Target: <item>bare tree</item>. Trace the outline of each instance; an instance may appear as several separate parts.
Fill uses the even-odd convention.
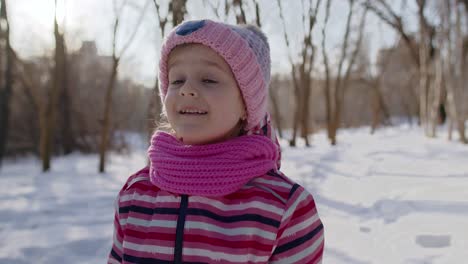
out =
[[[312,72],[314,65],[316,52],[316,48],[313,42],[312,32],[316,23],[318,11],[322,0],[318,0],[314,8],[312,6],[312,1],[310,1],[307,16],[303,15],[303,24],[307,25],[304,31],[306,33],[304,37],[302,55],[302,62],[299,68],[302,92],[300,98],[301,102],[300,103],[301,121],[300,119],[301,127],[301,136],[305,141],[306,146],[310,146],[308,135],[310,128],[309,120],[310,112],[309,103],[311,91],[313,86],[312,83]]]
[[[61,32],[56,30],[55,35],[57,43],[56,48],[56,61],[55,74],[60,91],[59,98],[59,104],[60,130],[61,137],[60,141],[63,154],[70,154],[76,147],[73,133],[71,112],[72,98],[70,94],[69,87],[68,58],[65,37],[65,16],[62,23]],[[65,0],[61,3],[65,6]]]
[[[403,17],[397,14],[391,7],[386,0],[377,0],[373,1],[366,1],[362,3],[378,17],[398,33],[406,44],[410,52],[411,57],[415,65],[419,65],[419,57],[417,48],[406,27],[403,21]]]
[[[114,12],[113,40],[112,47],[112,67],[111,72],[106,90],[104,105],[103,127],[102,127],[100,147],[100,153],[99,172],[105,172],[105,158],[108,145],[111,128],[111,114],[110,116],[111,110],[112,96],[115,85],[117,79],[119,63],[121,58],[128,49],[135,37],[142,22],[147,9],[151,0],[147,0],[145,5],[141,11],[140,16],[134,28],[133,32],[127,40],[118,54],[117,47],[117,35],[119,31],[119,24],[123,9],[127,6],[128,0],[125,0],[119,8],[117,5],[117,0],[113,0]]]
[[[57,0],[55,0],[54,34],[55,38],[55,48],[54,61],[55,63],[53,73],[53,81],[52,88],[49,90],[45,107],[41,107],[40,123],[41,130],[40,143],[40,150],[42,162],[42,170],[47,172],[50,168],[50,164],[52,151],[52,141],[54,137],[54,133],[56,116],[56,107],[60,92],[63,78],[62,65],[65,47],[64,38],[63,34],[60,32],[57,17]]]
[[[236,23],[239,24],[247,24],[245,12],[243,5],[243,1],[241,0],[231,0],[233,1],[232,3],[234,8],[236,19]]]
[[[337,143],[336,135],[341,123],[341,119],[344,100],[344,93],[349,83],[352,69],[355,64],[356,58],[361,48],[362,40],[364,32],[367,11],[368,9],[366,4],[359,24],[358,36],[353,50],[350,53],[350,43],[351,23],[354,13],[355,0],[348,0],[349,5],[349,9],[346,21],[344,37],[338,64],[338,67],[333,87],[327,87],[333,91],[325,91],[326,97],[331,101],[327,102],[328,122],[327,126],[329,139],[331,144],[334,145]],[[346,60],[348,61],[346,67],[345,64]],[[343,75],[343,67],[345,69]]]
[[[331,141],[332,136],[331,132],[332,132],[331,126],[332,122],[332,106],[333,108],[331,97],[330,71],[329,60],[328,55],[326,51],[326,31],[329,19],[330,13],[330,8],[333,0],[327,0],[325,12],[324,24],[322,28],[322,39],[321,44],[323,63],[324,64],[325,78],[324,87],[323,87],[325,98],[325,108],[326,106],[325,112],[327,124],[327,136]]]
[[[8,17],[6,0],[1,0],[0,13],[0,54],[4,56],[0,56],[0,130],[0,168],[1,166],[6,147],[9,129],[10,107],[10,100],[12,92],[13,80],[13,69],[14,65],[13,56],[13,50],[10,41],[10,26]]]
[[[290,146],[296,146],[296,138],[300,127],[301,129],[301,135],[304,139],[308,147],[310,145],[308,137],[309,127],[309,107],[308,109],[312,79],[311,74],[315,57],[315,46],[312,40],[312,32],[316,22],[317,15],[321,0],[316,1],[315,6],[314,6],[312,1],[309,1],[309,8],[307,9],[307,13],[302,13],[302,22],[304,37],[302,41],[301,56],[301,63],[295,63],[290,51],[291,47],[283,11],[282,5],[280,0],[277,1],[277,2],[283,27],[284,38],[288,49],[288,58],[291,65],[291,77],[293,81],[293,88],[296,107],[294,111],[293,124],[293,134],[290,140]],[[300,3],[304,6],[304,2]]]
[[[445,65],[443,58],[441,58],[442,68],[445,72],[445,77],[447,93],[447,100],[449,116],[449,138],[451,138],[453,124],[455,124],[459,134],[460,140],[464,145],[468,143],[465,133],[465,121],[466,119],[463,107],[466,102],[464,98],[464,90],[466,90],[466,83],[464,84],[464,78],[466,78],[466,62],[467,58],[464,49],[463,38],[461,28],[461,13],[456,4],[458,2],[449,1],[445,1],[445,22],[444,33],[446,41],[443,46],[447,51],[447,59]],[[455,13],[455,26],[452,25],[452,14]],[[455,40],[451,37],[454,36]]]
[[[407,45],[410,52],[411,58],[418,70],[418,75],[419,81],[418,85],[419,91],[419,122],[424,128],[426,136],[435,136],[435,120],[434,113],[439,113],[434,110],[434,105],[440,105],[432,100],[440,100],[437,96],[439,93],[439,87],[433,79],[438,77],[435,74],[435,51],[433,45],[435,33],[435,28],[429,22],[425,14],[428,5],[426,0],[414,0],[418,8],[417,14],[419,27],[419,44],[415,42],[408,32],[401,16],[394,11],[386,0],[378,0],[374,1],[369,1],[365,3],[373,13],[398,33]]]
[[[291,76],[293,83],[293,90],[296,95],[299,91],[300,87],[299,88],[299,83],[296,65],[293,60],[291,52],[290,53],[291,47],[289,37],[287,33],[288,31],[286,25],[286,21],[283,14],[283,9],[280,0],[277,0],[277,2],[279,9],[280,18],[282,22],[283,28],[283,32],[286,45],[286,46],[288,50],[288,59],[291,66]],[[293,134],[291,138],[290,143],[291,146],[295,146],[296,142],[296,138],[299,121],[299,117],[297,113],[299,113],[300,112],[296,110],[293,119]]]
[[[420,68],[419,75],[419,94],[420,98],[419,102],[420,106],[420,122],[424,127],[426,135],[429,135],[427,115],[428,109],[428,87],[430,82],[429,77],[431,69],[429,54],[430,44],[428,43],[429,39],[430,29],[427,21],[425,17],[424,13],[426,6],[426,0],[417,0],[418,9],[419,27],[419,64]]]
[[[382,63],[379,74],[375,78],[371,78],[370,83],[365,80],[362,82],[369,85],[372,92],[372,99],[371,103],[372,115],[371,134],[373,134],[380,123],[390,124],[390,115],[387,107],[384,101],[383,96],[381,91],[382,81],[385,72],[386,72],[389,60],[388,55],[385,59],[384,57]],[[383,121],[380,119],[383,115]]]
[[[181,23],[184,19],[185,14],[187,13],[186,6],[187,0],[174,0],[169,2],[169,12],[172,13],[172,17],[173,27],[174,27]]]

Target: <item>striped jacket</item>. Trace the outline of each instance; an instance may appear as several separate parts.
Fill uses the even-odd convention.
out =
[[[150,182],[148,167],[130,177],[119,193],[116,202],[116,210],[114,222],[114,239],[108,262],[112,264],[119,263],[234,263],[302,263],[321,263],[324,246],[324,231],[312,195],[299,185],[293,182],[279,171],[271,171],[264,176],[255,178],[235,193],[222,197],[210,198],[198,196],[177,195],[160,189]]]

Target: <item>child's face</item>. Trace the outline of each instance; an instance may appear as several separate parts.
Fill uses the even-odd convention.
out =
[[[182,139],[185,144],[195,145],[219,142],[237,136],[240,128],[240,119],[245,118],[246,111],[239,88],[229,66],[222,57],[210,48],[200,44],[190,44],[177,47],[170,53],[168,64],[168,91],[164,102],[167,113],[168,120],[175,132],[177,137]]]

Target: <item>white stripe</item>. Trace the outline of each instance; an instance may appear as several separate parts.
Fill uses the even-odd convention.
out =
[[[285,230],[283,234],[284,237],[288,237],[294,235],[294,234],[303,230],[309,227],[318,220],[319,220],[319,216],[317,213],[310,217],[300,223],[293,226]]]
[[[120,201],[123,202],[131,201],[133,200],[151,203],[164,202],[169,202],[180,203],[180,197],[172,196],[159,196],[141,195],[137,193],[133,193],[135,194],[127,194],[120,197]]]
[[[225,228],[214,225],[207,223],[195,221],[187,221],[184,228],[191,229],[196,229],[203,230],[209,232],[213,232],[228,236],[248,235],[253,236],[258,236],[270,240],[275,240],[277,235],[276,233],[270,232],[257,228],[247,227],[229,228]]]
[[[258,228],[249,227],[227,228],[220,227],[216,225],[211,224],[197,221],[186,221],[185,226],[186,229],[197,229],[209,232],[213,232],[218,233],[222,235],[232,236],[247,235],[253,235],[261,237],[265,239],[272,240],[276,240],[276,233],[271,232]],[[127,224],[135,225],[133,226],[150,227],[176,228],[176,221],[164,220],[144,220],[136,218],[130,217],[129,218],[120,220],[121,227]]]
[[[300,195],[294,202],[286,211],[283,217],[283,220],[285,220],[289,218],[294,212],[297,208],[298,204],[305,200],[305,198],[309,195],[308,192],[304,191],[300,194]]]
[[[137,244],[126,241],[125,240],[124,247],[126,248],[141,252],[155,253],[162,254],[169,254],[173,255],[174,253],[174,248],[172,247],[167,247],[151,245],[147,245]]]
[[[208,257],[213,260],[218,262],[222,260],[233,262],[245,263],[250,262],[264,262],[268,261],[269,256],[257,256],[253,254],[244,254],[238,255],[234,254],[230,254],[222,252],[218,252],[206,249],[190,248],[184,248],[184,255],[191,256],[197,256]]]
[[[122,245],[118,239],[117,237],[118,235],[116,229],[114,232],[113,239],[114,245],[122,252],[123,250]]]
[[[322,235],[309,247],[308,247],[302,251],[295,254],[287,258],[270,262],[268,263],[271,264],[286,264],[295,263],[300,260],[302,260],[307,257],[313,254],[321,244],[322,243],[324,238],[322,232]]]
[[[131,179],[133,180],[129,182],[126,189],[130,188],[133,184],[139,181],[147,180],[149,179],[147,175],[148,174],[144,174],[147,176],[139,176],[133,179]]]
[[[190,202],[198,202],[208,204],[220,210],[225,211],[244,210],[252,208],[261,208],[261,209],[275,214],[282,215],[283,208],[280,208],[272,205],[257,201],[253,201],[244,203],[234,204],[231,205],[225,204],[217,200],[210,199],[205,197],[195,196],[191,197],[190,198]]]
[[[268,180],[258,177],[260,178],[256,178],[253,182],[259,182],[271,185],[283,187],[289,189],[291,189],[293,185],[289,183],[281,181],[276,181]]]
[[[176,228],[177,223],[175,222],[177,221],[167,220],[145,220],[132,217],[128,217],[127,219],[121,219],[120,222],[121,225],[131,224],[131,225],[147,227],[155,227],[172,228]]]

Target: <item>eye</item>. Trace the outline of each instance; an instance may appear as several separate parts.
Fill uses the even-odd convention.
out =
[[[214,84],[219,83],[217,81],[210,79],[203,79],[202,82],[210,84]]]
[[[181,84],[185,81],[181,80],[176,80],[169,82],[173,85]]]

